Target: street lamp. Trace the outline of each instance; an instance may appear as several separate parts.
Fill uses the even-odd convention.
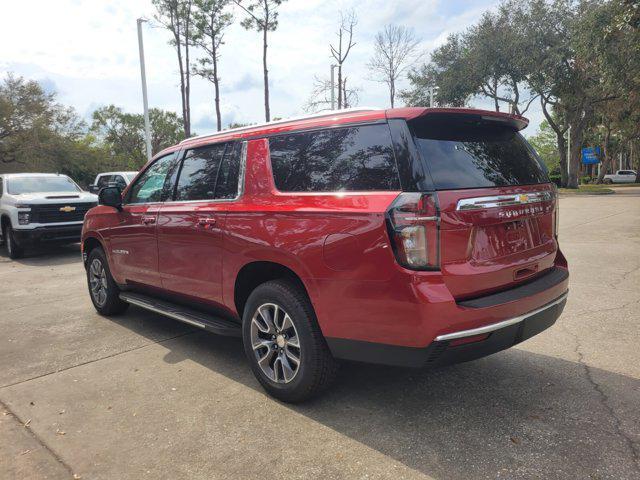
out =
[[[151,139],[150,128],[150,124],[148,108],[147,88],[145,66],[144,51],[142,31],[142,23],[148,21],[143,18],[137,18],[137,28],[139,48],[139,52],[141,75],[144,114],[145,130],[145,138],[147,155],[147,159],[151,161],[152,155]]]

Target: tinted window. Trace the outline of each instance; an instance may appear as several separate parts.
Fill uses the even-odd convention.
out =
[[[228,144],[219,173],[215,193],[215,198],[222,199],[234,199],[238,194],[242,147],[241,143],[237,142],[233,144]]]
[[[175,153],[157,159],[150,167],[148,167],[145,171],[137,180],[130,190],[128,203],[139,203],[158,202],[164,200],[166,188],[165,187],[166,180],[174,163]]]
[[[456,189],[535,184],[548,182],[545,168],[533,150],[522,136],[512,128],[490,124],[476,123],[451,120],[447,121],[434,120],[415,123],[412,126],[417,145],[431,175],[436,189]]]
[[[270,139],[270,156],[276,187],[282,191],[349,191],[400,190],[400,186],[388,125],[370,125],[366,126],[333,129],[284,135]]]
[[[99,177],[97,184],[98,187],[101,188],[106,187],[112,180],[111,181],[112,177],[111,175],[103,175]]]
[[[210,146],[187,151],[182,163],[176,190],[175,200],[203,200],[215,198],[215,191],[216,181],[224,153],[225,149],[225,144],[218,144]]]
[[[112,182],[123,191],[126,186],[126,182],[122,176],[120,175],[116,175],[112,178],[111,182]]]

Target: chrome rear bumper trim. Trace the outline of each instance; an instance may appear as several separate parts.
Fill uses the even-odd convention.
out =
[[[464,198],[459,200],[456,207],[456,211],[471,211],[492,208],[511,206],[516,206],[553,200],[554,192],[547,190],[537,191],[519,194],[513,194],[490,196],[470,198]]]
[[[537,309],[522,315],[496,323],[473,329],[460,331],[442,335],[436,337],[435,341],[446,341],[461,338],[489,333],[521,322],[530,317],[546,310],[566,300],[569,291],[567,291],[555,300]]]

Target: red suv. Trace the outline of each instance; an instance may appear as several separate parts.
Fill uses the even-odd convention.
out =
[[[339,359],[412,367],[429,367],[478,358],[510,347],[550,327],[563,311],[568,291],[568,268],[557,239],[558,201],[540,158],[518,132],[528,124],[522,117],[480,110],[432,108],[404,108],[387,110],[348,110],[232,130],[186,140],[158,154],[122,193],[116,186],[100,190],[100,204],[85,216],[82,244],[91,298],[99,314],[121,314],[130,303],[219,334],[241,336],[253,373],[268,392],[283,401],[300,402],[322,391],[336,374]]]

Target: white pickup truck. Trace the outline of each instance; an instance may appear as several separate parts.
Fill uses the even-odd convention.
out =
[[[15,259],[23,255],[25,247],[47,242],[72,243],[80,240],[82,226],[85,214],[91,208],[97,205],[98,199],[96,195],[83,191],[75,182],[65,175],[51,174],[25,173],[21,174],[0,174],[0,232],[10,258]]]
[[[608,174],[603,177],[603,183],[607,184],[620,183],[635,183],[637,176],[637,172],[630,170],[619,170],[614,174]]]
[[[134,171],[121,171],[119,172],[108,172],[100,173],[97,175],[93,184],[89,185],[89,191],[92,193],[98,194],[101,189],[110,185],[114,185],[118,187],[123,191],[135,177],[139,173]]]

